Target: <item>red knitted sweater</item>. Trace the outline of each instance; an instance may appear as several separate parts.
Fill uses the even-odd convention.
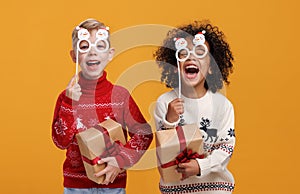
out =
[[[106,79],[106,72],[103,72],[103,76],[96,80],[87,80],[80,73],[79,84],[81,87],[82,94],[78,102],[72,100],[66,96],[64,90],[59,96],[56,104],[52,126],[52,138],[56,146],[61,149],[66,149],[66,159],[63,166],[64,187],[73,188],[99,188],[103,187],[110,188],[125,188],[126,184],[126,171],[120,173],[113,183],[106,185],[97,184],[87,178],[79,150],[75,135],[79,131],[85,130],[109,118],[114,120],[121,124],[127,141],[126,145],[120,151],[116,158],[120,168],[128,168],[135,164],[142,156],[151,143],[153,137],[151,129],[145,120],[138,107],[127,90],[122,87],[114,85]],[[127,134],[129,134],[130,138],[128,141]]]

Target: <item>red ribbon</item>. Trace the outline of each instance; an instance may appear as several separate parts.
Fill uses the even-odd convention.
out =
[[[118,140],[112,143],[110,139],[109,133],[108,133],[107,129],[104,128],[98,125],[97,125],[93,127],[97,129],[103,134],[103,135],[105,146],[106,144],[106,148],[105,150],[100,156],[96,157],[95,158],[91,160],[84,156],[82,156],[82,160],[87,163],[91,165],[95,165],[103,158],[111,156],[116,156],[120,151],[120,147],[124,147],[122,143]]]
[[[204,154],[201,155],[196,152],[192,153],[194,152],[190,149],[184,149],[175,159],[175,160],[169,162],[161,165],[162,168],[167,168],[172,166],[177,165],[180,163],[186,163],[190,161],[191,159],[195,159],[197,158],[202,159],[204,158]]]
[[[182,128],[182,126],[177,126],[176,129],[177,135],[179,140],[180,146],[180,151],[183,151],[186,147],[186,142],[184,132]]]
[[[169,162],[161,165],[162,168],[167,168],[172,166],[177,165],[180,163],[186,163],[190,161],[190,159],[194,159],[198,158],[202,159],[204,158],[204,154],[200,155],[197,152],[193,153],[191,149],[187,149],[186,146],[186,142],[183,130],[181,126],[177,126],[176,129],[176,130],[180,145],[180,151],[181,151],[177,157],[176,156],[175,160]]]

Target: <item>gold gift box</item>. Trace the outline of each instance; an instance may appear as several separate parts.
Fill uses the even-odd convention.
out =
[[[162,179],[166,183],[179,182],[182,178],[182,174],[176,171],[177,165],[175,165],[168,167],[162,167],[162,165],[169,163],[175,160],[175,159],[180,153],[182,148],[180,148],[180,141],[179,136],[176,129],[170,129],[166,130],[156,131],[156,151],[158,162],[158,169]],[[199,129],[196,124],[190,124],[182,126],[182,130],[184,135],[185,140],[185,145],[187,149],[191,149],[193,153],[196,152],[199,154],[203,154],[203,142],[202,135]]]
[[[104,138],[104,134],[97,129],[93,127],[88,129],[77,134],[76,135],[77,142],[82,156],[88,159],[88,160],[92,160],[101,155],[106,149],[106,144]],[[124,135],[123,130],[120,124],[111,119],[108,119],[98,125],[107,130],[111,142],[119,140],[124,146],[126,142]],[[99,184],[105,180],[105,175],[99,177],[95,177],[94,174],[104,169],[107,164],[91,164],[85,161],[83,161],[87,176],[91,180]]]

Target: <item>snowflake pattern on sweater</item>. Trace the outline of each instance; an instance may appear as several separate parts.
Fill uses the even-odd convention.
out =
[[[121,124],[127,142],[116,157],[116,159],[120,168],[128,168],[134,165],[142,156],[148,148],[151,142],[153,137],[151,128],[144,118],[135,102],[127,90],[122,87],[114,85],[106,79],[106,72],[104,72],[102,77],[97,80],[86,80],[80,73],[79,84],[81,87],[82,94],[78,102],[74,101],[67,97],[64,91],[59,95],[55,109],[52,126],[52,138],[54,143],[58,148],[67,150],[66,157],[63,167],[64,177],[64,187],[75,188],[97,188],[101,187],[112,188],[125,188],[126,182],[126,171],[120,173],[113,183],[106,185],[97,184],[87,178],[79,149],[75,136],[78,132],[83,131],[98,124],[108,118],[112,119]]]

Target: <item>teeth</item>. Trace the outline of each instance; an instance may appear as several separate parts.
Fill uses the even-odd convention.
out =
[[[93,62],[87,62],[86,64],[90,66],[95,65],[99,65],[100,63],[100,61],[97,61]]]
[[[192,69],[190,68],[197,69],[198,69],[198,67],[194,65],[189,65],[184,68],[188,69]]]
[[[185,67],[185,72],[188,73],[198,73],[199,71],[198,67],[194,65],[189,65]]]

